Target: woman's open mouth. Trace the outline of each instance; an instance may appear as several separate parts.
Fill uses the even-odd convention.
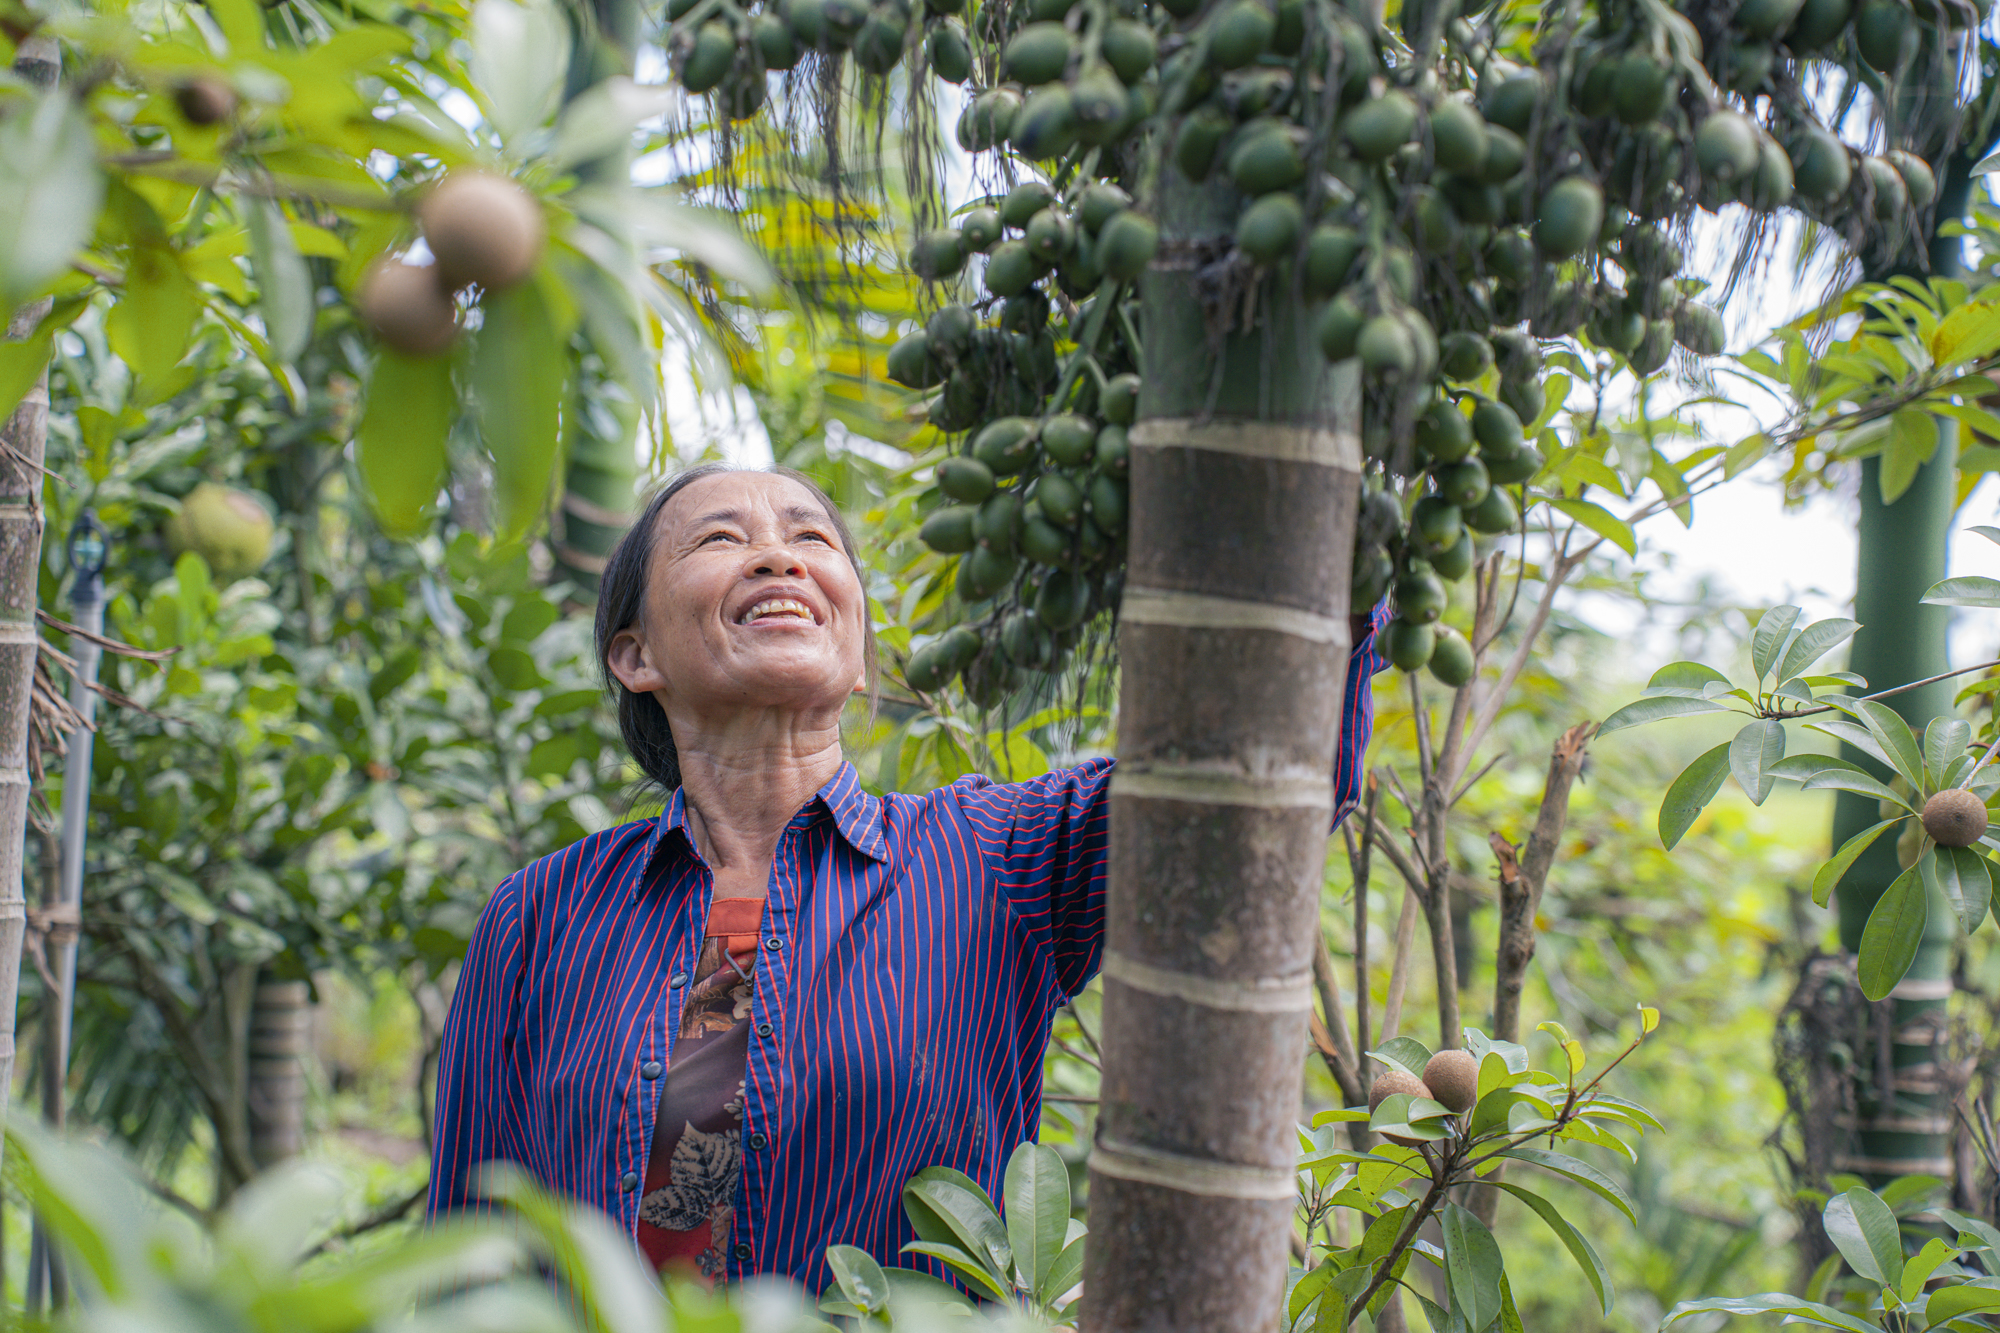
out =
[[[816,624],[816,618],[808,606],[797,600],[786,598],[774,598],[755,603],[742,614],[737,623],[746,625],[765,620],[781,621],[794,619]]]

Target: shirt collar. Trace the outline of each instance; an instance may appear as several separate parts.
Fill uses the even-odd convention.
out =
[[[825,808],[844,837],[855,850],[879,862],[888,862],[887,845],[880,826],[880,800],[865,791],[852,764],[844,761],[836,775],[805,805],[808,812],[816,804]],[[664,847],[677,840],[690,856],[698,857],[687,825],[684,788],[673,789],[661,814],[656,819],[647,854],[649,862]]]

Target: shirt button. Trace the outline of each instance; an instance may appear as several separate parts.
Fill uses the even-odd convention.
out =
[[[663,1072],[663,1065],[657,1061],[648,1061],[643,1064],[640,1071],[643,1079],[650,1080],[659,1078]]]
[[[749,1146],[754,1150],[760,1151],[766,1148],[768,1144],[768,1140],[765,1134],[761,1132],[753,1132],[749,1138]]]
[[[624,1193],[632,1193],[638,1186],[638,1177],[635,1173],[627,1172],[619,1180],[619,1190]]]
[[[739,1243],[735,1248],[735,1256],[739,1261],[748,1262],[752,1257],[752,1247],[746,1243]]]
[[[689,979],[687,973],[677,973],[670,979],[670,987],[677,989],[686,987]]]
[[[780,949],[782,945],[782,941],[777,937],[773,936],[766,939],[765,943],[765,947],[769,950],[775,951]]]
[[[773,1032],[773,1028],[771,1024],[766,1021],[755,1026],[757,1035],[765,1037],[771,1036]]]

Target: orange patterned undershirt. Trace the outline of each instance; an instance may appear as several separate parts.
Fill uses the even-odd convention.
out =
[[[636,1239],[654,1266],[712,1281],[726,1270],[741,1157],[742,1119],[756,948],[764,905],[762,898],[722,898],[714,900],[662,1091],[640,1206]]]

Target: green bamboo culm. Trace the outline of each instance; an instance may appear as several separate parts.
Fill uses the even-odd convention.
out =
[[[557,578],[573,585],[580,596],[594,601],[605,562],[634,517],[638,476],[636,437],[640,413],[606,377],[580,365],[565,443],[566,459],[562,492],[552,519],[551,544]],[[630,0],[573,0],[570,14],[574,43],[564,101],[572,100],[610,74],[631,74],[640,33],[640,9]],[[604,157],[577,166],[579,176],[623,181],[630,171],[630,147],[622,145]]]
[[[1927,588],[1945,577],[1945,550],[1956,493],[1953,423],[1941,421],[1940,452],[1893,505],[1882,503],[1878,458],[1863,463],[1854,618],[1865,626],[1855,639],[1849,666],[1879,689],[1949,671],[1946,637],[1947,610],[1920,602]],[[1935,895],[1923,941],[1905,978],[1892,993],[1890,1060],[1897,1073],[1893,1089],[1879,1089],[1872,1044],[1856,1053],[1857,1114],[1855,1150],[1834,1160],[1834,1169],[1855,1172],[1877,1184],[1907,1174],[1953,1175],[1948,1144],[1950,1117],[1929,1035],[1950,999],[1950,950],[1955,930],[1951,908]],[[1900,872],[1895,839],[1882,838],[1858,859],[1840,884],[1835,897],[1843,951],[1856,954],[1869,913]],[[1947,680],[1885,700],[1919,732],[1932,717],[1950,712],[1956,684]],[[1881,820],[1877,800],[1844,791],[1835,800],[1834,846]],[[1872,766],[1857,750],[1845,757]]]
[[[1855,639],[1849,666],[1878,690],[1948,672],[1947,608],[1922,604],[1924,592],[1947,576],[1947,549],[1957,497],[1957,422],[1939,417],[1937,453],[1893,505],[1882,502],[1879,457],[1864,460],[1860,491],[1854,618],[1864,626]],[[1952,990],[1950,959],[1954,928],[1951,909],[1934,893],[1925,936],[1911,967],[1889,999],[1891,1089],[1877,1087],[1876,1061],[1861,1054],[1855,1061],[1857,1108],[1855,1148],[1832,1164],[1879,1184],[1909,1174],[1955,1175],[1949,1145],[1951,1117],[1932,1034],[1940,1034]],[[1870,912],[1900,871],[1894,844],[1884,838],[1857,860],[1835,892],[1842,950],[1855,955]],[[1932,223],[1928,260],[1933,276],[1962,277],[1964,270],[1959,238],[1938,233],[1942,223],[1962,217],[1969,207],[1973,165],[1988,149],[1970,141],[1948,159]],[[1950,713],[1958,683],[1945,680],[1885,701],[1920,732],[1931,718]],[[1881,819],[1876,801],[1845,791],[1836,797],[1833,846]],[[1867,280],[1886,281],[1910,269],[1869,264]],[[1846,748],[1846,757],[1873,767],[1873,762]]]

